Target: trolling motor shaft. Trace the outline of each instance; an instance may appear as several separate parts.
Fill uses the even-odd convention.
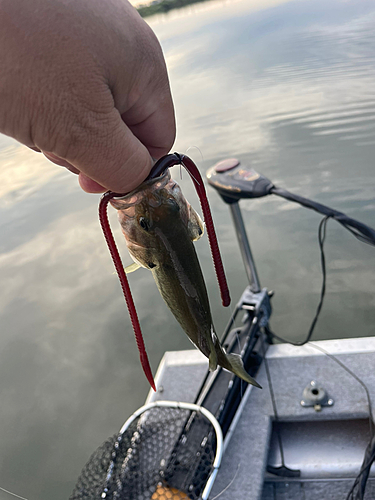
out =
[[[259,293],[261,290],[260,282],[247,235],[241,211],[238,203],[241,198],[256,198],[267,196],[275,185],[268,179],[254,170],[244,166],[237,159],[233,158],[224,160],[216,164],[206,174],[209,184],[215,188],[225,202],[229,205],[246,273],[253,293]]]

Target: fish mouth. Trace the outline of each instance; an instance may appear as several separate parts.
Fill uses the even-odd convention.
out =
[[[139,204],[144,197],[155,197],[155,194],[165,187],[171,179],[170,173],[168,168],[162,175],[153,179],[146,180],[142,184],[132,191],[120,197],[113,198],[109,201],[113,207],[117,209],[123,209]],[[155,206],[159,206],[162,201],[160,200],[155,201],[151,204],[155,204]]]

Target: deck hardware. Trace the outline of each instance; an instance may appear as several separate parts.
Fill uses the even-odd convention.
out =
[[[255,306],[253,305],[243,304],[242,307],[242,309],[247,310],[253,311],[255,310]]]
[[[323,406],[333,406],[334,400],[329,397],[325,389],[317,382],[313,380],[307,385],[303,391],[302,398],[300,404],[304,407],[309,407],[313,406],[316,412],[321,411]]]

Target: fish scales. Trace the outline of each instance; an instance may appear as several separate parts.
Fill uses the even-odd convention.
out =
[[[145,182],[136,190],[124,197],[111,200],[111,204],[118,210],[119,218],[129,252],[135,263],[129,272],[138,267],[144,267],[151,271],[163,299],[185,332],[193,343],[209,360],[209,370],[215,370],[218,364],[254,386],[261,387],[245,370],[240,356],[226,353],[218,339],[213,325],[206,286],[193,242],[203,235],[203,224],[198,215],[184,197],[178,184],[171,179],[169,170],[160,177]]]

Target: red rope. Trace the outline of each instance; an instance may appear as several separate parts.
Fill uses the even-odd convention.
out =
[[[216,234],[208,201],[203,181],[199,171],[197,167],[191,159],[185,155],[181,155],[181,161],[182,163],[190,174],[198,195],[203,213],[205,225],[206,224],[210,247],[221,295],[223,307],[229,306],[231,300],[223,265],[217,239]]]
[[[168,155],[159,160],[152,170],[149,178],[161,175],[165,169],[178,164],[182,164],[189,173],[192,179],[199,197],[207,230],[211,252],[217,277],[222,299],[222,303],[226,308],[230,303],[230,296],[220,253],[210,209],[203,181],[199,171],[195,164],[188,156],[176,154]],[[103,232],[117,273],[128,309],[138,348],[142,367],[147,379],[155,392],[156,390],[155,385],[146,350],[137,314],[129,285],[117,247],[111,231],[108,219],[107,210],[108,203],[112,198],[125,196],[122,194],[118,194],[109,191],[102,196],[99,206],[99,218]]]
[[[107,207],[110,200],[115,197],[123,196],[112,192],[107,192],[102,197],[99,206],[99,218],[103,232],[117,273],[128,309],[136,340],[137,346],[139,351],[141,364],[147,379],[155,392],[156,390],[155,383],[153,377],[145,347],[139,321],[129,285],[117,247],[110,228],[107,212]]]

